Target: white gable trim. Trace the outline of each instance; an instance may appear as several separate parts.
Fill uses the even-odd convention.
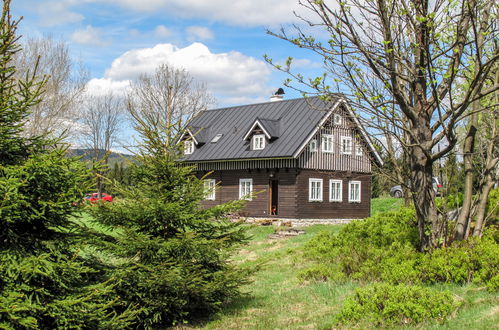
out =
[[[318,125],[314,130],[307,138],[297,151],[294,153],[293,157],[297,158],[322,126],[323,126],[327,119],[331,117],[333,113],[340,104],[343,103],[346,105],[346,109],[361,133],[361,134],[364,139],[368,144],[378,163],[382,166],[383,162],[379,154],[374,147],[371,140],[369,136],[354,113],[347,100],[340,98],[327,113],[321,120]]]
[[[346,107],[350,115],[353,119],[360,131],[364,139],[368,144],[370,148],[376,159],[382,167],[384,163],[379,154],[374,147],[371,140],[369,136],[355,114],[354,113],[348,102],[345,101]]]
[[[270,140],[271,139],[271,135],[269,134],[265,128],[257,118],[256,120],[250,129],[245,135],[243,139],[243,140],[247,140],[251,135],[251,134],[257,125],[261,128],[267,138],[268,139]]]
[[[298,157],[306,146],[307,146],[310,141],[324,124],[328,118],[330,118],[334,111],[343,100],[339,99],[333,106],[324,116],[316,127],[312,132],[306,139],[294,154],[292,158],[298,158]]]
[[[185,136],[187,134],[191,137],[192,141],[197,145],[199,144],[198,140],[197,140],[190,130],[190,129],[187,128],[185,133],[178,139],[177,144],[179,144]]]

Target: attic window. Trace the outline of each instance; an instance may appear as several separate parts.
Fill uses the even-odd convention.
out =
[[[341,125],[342,120],[341,115],[337,114],[334,114],[334,124],[337,125]]]
[[[358,145],[356,147],[356,156],[362,156],[363,154],[362,146]]]
[[[265,135],[263,134],[256,134],[258,135],[254,135],[252,139],[252,150],[263,150],[265,147]]]
[[[217,143],[223,135],[224,134],[217,134],[211,141],[211,143]]]
[[[310,151],[311,152],[317,152],[318,150],[317,141],[318,140],[314,139],[312,140],[311,140],[309,145]]]

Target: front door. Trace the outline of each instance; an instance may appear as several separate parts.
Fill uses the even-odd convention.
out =
[[[278,209],[279,211],[278,202],[278,180],[270,180],[269,183],[269,214],[272,215],[278,215]]]

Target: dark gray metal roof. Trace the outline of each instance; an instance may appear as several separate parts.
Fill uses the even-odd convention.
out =
[[[193,153],[184,157],[182,161],[205,161],[268,158],[291,158],[294,154],[318,126],[321,121],[337,100],[336,98],[330,102],[326,102],[316,97],[311,97],[248,105],[203,111],[193,118],[189,126],[192,131],[200,132],[204,145],[197,147]],[[260,120],[267,130],[271,130],[278,138],[269,142],[263,150],[251,150],[249,141],[242,140],[256,119]],[[224,134],[216,143],[209,142],[218,134]]]

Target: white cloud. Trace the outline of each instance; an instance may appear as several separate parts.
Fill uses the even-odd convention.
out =
[[[100,29],[92,27],[91,25],[87,25],[85,29],[76,30],[71,36],[71,39],[75,42],[86,45],[101,46],[105,46],[109,44],[109,42],[102,40],[102,32]]]
[[[117,81],[107,78],[94,78],[87,83],[85,92],[90,95],[98,96],[102,96],[110,94],[114,94],[115,95],[120,96],[125,94],[130,85],[130,80]]]
[[[259,0],[193,0],[99,0],[96,1],[106,2],[140,12],[154,12],[164,10],[176,16],[195,18],[203,18],[215,21],[220,21],[236,25],[244,25],[255,26],[260,25],[275,26],[284,23],[290,23],[298,21],[292,11],[304,12],[303,7],[299,5],[297,0],[281,0],[277,1]]]
[[[155,28],[154,32],[157,37],[164,38],[171,36],[172,33],[170,29],[169,29],[163,25],[159,25]]]
[[[45,26],[53,26],[79,22],[83,20],[84,16],[80,14],[73,12],[69,9],[71,4],[70,2],[66,1],[51,1],[42,3],[37,6],[37,11],[40,17],[41,24]]]
[[[192,41],[199,40],[204,40],[213,39],[214,35],[211,30],[205,27],[197,26],[191,26],[186,29],[186,31],[188,35],[188,40]]]
[[[179,48],[174,45],[166,43],[149,48],[130,50],[114,60],[110,68],[106,70],[104,78],[92,79],[88,85],[88,93],[104,93],[109,90],[116,91],[122,91],[126,89],[130,81],[135,79],[142,73],[153,73],[158,66],[166,63],[175,67],[186,69],[193,78],[200,82],[206,83],[208,90],[220,99],[220,103],[226,104],[231,100],[248,100],[262,97],[266,98],[268,93],[267,83],[271,72],[266,63],[235,51],[224,53],[212,53],[203,43],[194,43],[184,48]]]

